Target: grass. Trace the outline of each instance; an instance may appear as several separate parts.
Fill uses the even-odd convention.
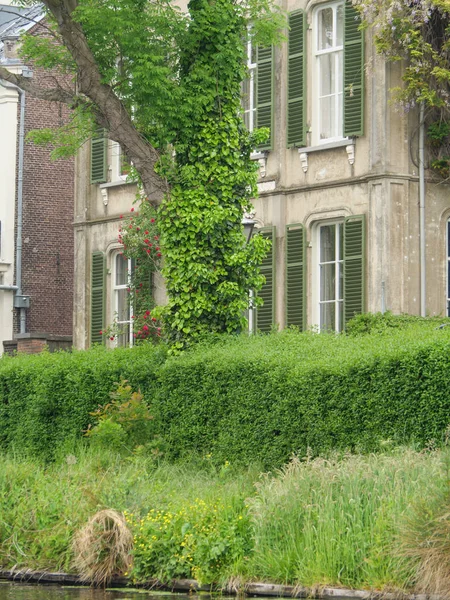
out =
[[[0,456],[0,566],[7,568],[16,565],[37,569],[70,570],[73,562],[71,539],[98,510],[111,509],[135,515],[128,523],[143,548],[136,555],[136,573],[142,578],[156,576],[150,536],[141,523],[150,523],[157,547],[160,572],[200,574],[225,580],[254,580],[316,586],[325,584],[373,589],[413,589],[423,566],[420,555],[411,551],[411,539],[417,539],[416,528],[425,533],[430,521],[424,521],[424,506],[433,506],[433,498],[444,498],[448,491],[447,451],[418,452],[404,448],[376,455],[346,455],[314,460],[294,458],[279,471],[261,475],[257,468],[236,471],[230,464],[215,468],[208,458],[184,465],[158,464],[144,457],[123,458],[83,452],[46,467],[29,460]],[[187,540],[189,548],[175,540]]]

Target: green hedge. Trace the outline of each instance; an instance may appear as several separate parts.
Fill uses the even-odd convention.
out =
[[[374,451],[388,441],[397,444],[413,442],[421,447],[442,441],[450,421],[450,326],[437,330],[435,322],[406,324],[405,328],[389,329],[379,334],[348,336],[301,334],[291,331],[265,336],[227,338],[212,345],[200,347],[181,356],[167,359],[164,348],[143,347],[110,351],[99,348],[82,352],[0,358],[0,446],[50,458],[69,448],[87,426],[90,411],[107,401],[113,382],[124,376],[150,400],[155,417],[155,429],[162,435],[167,456],[172,459],[181,459],[193,453],[212,454],[214,460],[245,464],[257,461],[268,468],[282,464],[292,452],[322,454],[334,449]]]
[[[86,351],[62,352],[52,354],[5,356],[0,359],[0,447],[21,453],[51,459],[58,453],[69,452],[80,438],[91,420],[89,413],[99,405],[107,402],[114,383],[121,378],[128,379],[136,388],[140,387],[150,399],[155,394],[156,372],[165,359],[166,353],[163,347],[142,346],[134,349],[131,355],[128,349],[107,350],[99,346]]]
[[[436,329],[436,323],[410,325],[406,329],[390,330],[383,334],[351,337],[301,334],[290,332],[250,339],[241,338],[225,345],[200,350],[176,359],[169,359],[159,372],[159,402],[164,431],[173,459],[191,452],[212,453],[216,459],[247,463],[258,460],[268,468],[286,461],[292,452],[322,454],[336,449],[374,451],[390,440],[394,444],[414,443],[421,447],[434,443],[441,443],[450,419],[450,328]]]

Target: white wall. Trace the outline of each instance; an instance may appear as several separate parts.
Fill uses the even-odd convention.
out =
[[[1,232],[0,265],[0,283],[13,286],[14,280],[14,234],[15,200],[16,156],[18,94],[15,90],[4,87],[0,83],[0,210]],[[0,355],[3,350],[3,340],[11,340],[13,336],[13,291],[0,290]]]

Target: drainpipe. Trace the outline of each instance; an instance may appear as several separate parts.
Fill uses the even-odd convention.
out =
[[[24,151],[24,143],[25,99],[26,99],[25,92],[13,84],[0,80],[3,86],[14,89],[18,92],[20,100],[19,135],[18,154],[18,169],[17,192],[17,224],[16,247],[16,286],[8,286],[7,289],[15,289],[16,293],[17,305],[22,294],[22,240],[23,218],[23,173]],[[21,306],[20,308],[19,329],[20,333],[26,333],[26,309]]]
[[[419,226],[420,248],[420,308],[422,317],[426,317],[426,251],[425,228],[425,183],[424,160],[424,103],[422,102],[420,106],[420,113],[419,118],[420,122],[419,137]]]

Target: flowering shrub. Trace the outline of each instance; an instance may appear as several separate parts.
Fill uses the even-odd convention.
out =
[[[154,302],[152,290],[154,273],[160,270],[161,259],[156,214],[156,210],[146,198],[140,201],[139,209],[131,207],[131,215],[123,219],[122,225],[119,229],[118,241],[123,245],[123,256],[134,261],[128,290],[130,305],[132,306],[133,334],[136,343],[148,339],[158,339],[161,335],[161,327],[156,318],[152,316],[151,312],[154,307]],[[114,339],[121,333],[120,326],[116,322],[101,333],[105,336]]]
[[[202,583],[216,583],[225,573],[230,571],[230,566],[245,558],[250,552],[252,541],[250,522],[246,506],[241,502],[226,506],[219,502],[209,503],[196,498],[192,503],[177,511],[170,507],[162,510],[151,509],[142,519],[133,514],[126,514],[126,519],[134,532],[134,557],[133,578],[142,581],[155,577],[164,582],[174,578],[193,578]]]

